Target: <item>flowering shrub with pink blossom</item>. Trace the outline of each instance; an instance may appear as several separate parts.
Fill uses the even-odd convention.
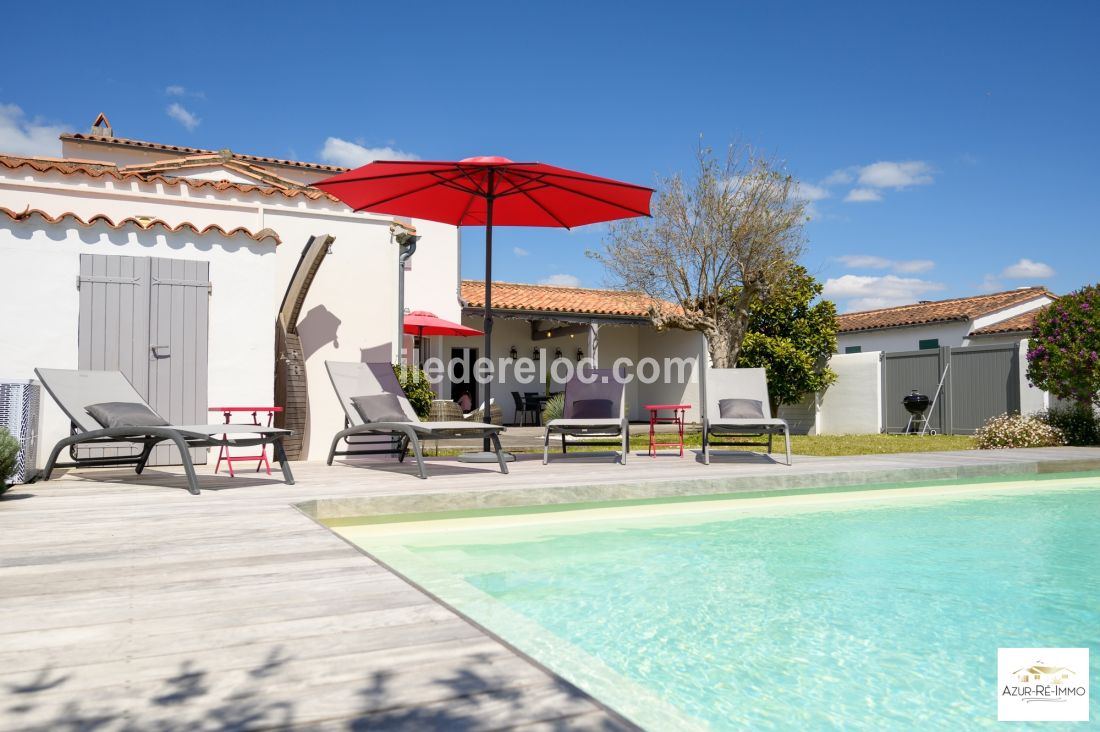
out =
[[[997,449],[1060,446],[1066,444],[1065,438],[1059,430],[1049,424],[1040,417],[1031,415],[1014,415],[1004,414],[989,419],[984,425],[975,432],[976,449]]]
[[[1037,316],[1028,351],[1028,378],[1031,383],[1061,398],[1079,403],[1100,405],[1100,296],[1100,286],[1092,285],[1059,298]]]

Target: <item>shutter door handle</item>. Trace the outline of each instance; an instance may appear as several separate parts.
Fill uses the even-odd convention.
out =
[[[154,359],[167,358],[170,356],[170,347],[167,345],[153,345],[151,348],[152,354]]]

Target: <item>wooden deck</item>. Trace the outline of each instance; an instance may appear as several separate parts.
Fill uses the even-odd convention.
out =
[[[790,468],[749,456],[720,459],[707,468],[688,458],[636,456],[624,467],[600,456],[574,455],[544,467],[531,458],[516,462],[510,476],[444,459],[432,460],[427,482],[412,477],[411,468],[384,461],[340,465],[294,464],[298,485],[286,487],[273,477],[215,477],[207,465],[200,496],[189,496],[178,473],[149,469],[143,477],[120,471],[82,471],[50,482],[16,487],[0,500],[0,730],[67,730],[348,729],[352,730],[631,729],[630,723],[432,600],[336,537],[291,504],[320,499],[342,499],[316,506],[352,506],[366,498],[428,505],[433,499],[480,505],[574,495],[583,487],[604,484],[619,498],[627,485],[642,493],[666,494],[797,483],[826,485],[864,475],[867,482],[924,471],[939,476],[1100,468],[1100,449],[1061,449],[802,459]]]

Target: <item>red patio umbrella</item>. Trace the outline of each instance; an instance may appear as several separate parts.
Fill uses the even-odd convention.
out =
[[[424,311],[415,311],[404,317],[403,331],[407,334],[422,337],[426,335],[455,336],[474,336],[483,335],[482,331],[443,319],[430,312]]]
[[[582,225],[650,214],[652,189],[536,162],[518,163],[502,157],[475,157],[453,162],[403,161],[376,161],[312,184],[344,201],[350,208],[435,221],[458,226],[486,226],[484,328],[486,357],[491,357],[492,311],[492,232],[494,225],[573,228]],[[484,401],[487,405],[491,397],[491,382],[486,384]]]

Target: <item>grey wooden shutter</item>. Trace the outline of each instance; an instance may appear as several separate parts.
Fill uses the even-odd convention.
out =
[[[80,369],[120,370],[142,395],[147,394],[148,368],[149,260],[145,257],[117,256],[82,254],[80,258],[79,297],[78,365]],[[113,456],[133,454],[141,451],[125,447],[109,448],[79,447],[80,457]]]
[[[157,412],[174,425],[204,425],[210,422],[207,412],[208,325],[210,286],[208,262],[151,258],[149,340],[148,400]],[[177,462],[171,455],[175,447],[157,446],[152,464],[165,464],[171,460]],[[197,462],[206,462],[206,449],[193,449],[191,458]]]
[[[120,370],[155,410],[174,425],[207,424],[207,393],[209,290],[209,263],[203,262],[144,257],[82,254],[80,260],[79,368]],[[150,460],[150,465],[179,463],[174,447],[158,446]],[[121,448],[80,448],[82,456],[132,454],[137,450]],[[206,449],[193,449],[191,458],[198,463],[206,463]]]

